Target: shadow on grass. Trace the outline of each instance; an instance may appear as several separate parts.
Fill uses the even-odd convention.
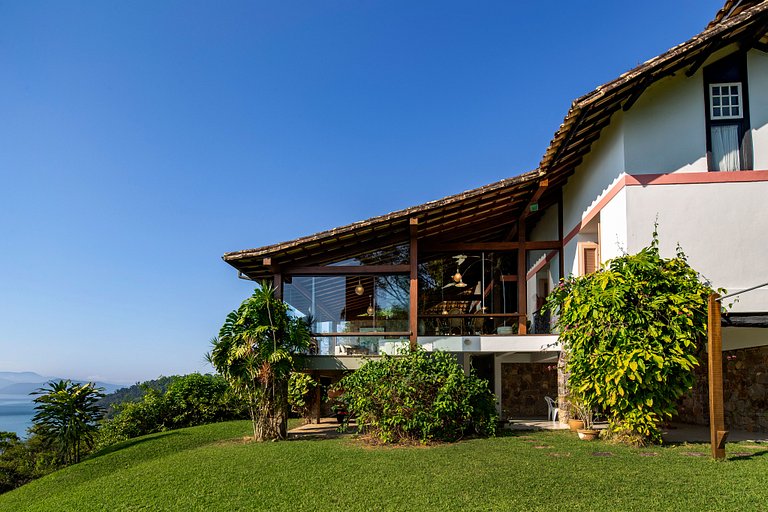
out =
[[[734,453],[729,456],[727,454],[727,460],[735,461],[740,460],[750,460],[767,455],[768,455],[768,450],[762,450],[755,452],[751,453],[743,452]]]

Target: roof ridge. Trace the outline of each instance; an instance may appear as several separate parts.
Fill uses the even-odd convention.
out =
[[[719,34],[748,21],[755,16],[768,10],[768,0],[762,0],[760,3],[742,11],[736,15],[716,24],[711,24],[701,32],[681,43],[629,70],[610,81],[598,86],[593,90],[575,99],[572,103],[563,121],[550,142],[539,164],[539,169],[545,173],[551,168],[553,157],[566,139],[566,135],[571,127],[576,123],[578,116],[584,108],[590,105],[613,90],[636,78],[643,73],[671,59],[700,44],[707,44],[711,39]]]

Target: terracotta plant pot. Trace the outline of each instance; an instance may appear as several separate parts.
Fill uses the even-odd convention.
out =
[[[584,426],[584,422],[581,420],[573,419],[569,419],[568,423],[570,431],[576,432],[578,429],[582,429]]]
[[[580,439],[590,441],[596,440],[599,436],[599,431],[591,429],[578,429],[578,435]]]

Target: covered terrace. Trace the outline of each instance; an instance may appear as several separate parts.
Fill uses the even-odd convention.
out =
[[[557,358],[556,337],[549,334],[549,318],[538,311],[552,283],[537,279],[536,272],[546,265],[555,280],[562,276],[562,197],[559,191],[548,190],[548,180],[535,171],[431,202],[279,244],[224,254],[223,259],[237,270],[240,278],[271,282],[280,296],[300,315],[309,317],[316,343],[310,365],[318,369],[356,369],[360,358],[388,354],[419,345],[428,350],[501,355],[506,359],[535,362]],[[558,213],[556,236],[549,240],[530,240],[531,231],[553,205]]]

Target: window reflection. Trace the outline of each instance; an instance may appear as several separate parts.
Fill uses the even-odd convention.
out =
[[[516,252],[482,252],[455,254],[440,254],[425,258],[419,266],[419,335],[514,334],[517,329],[517,299]]]
[[[393,341],[394,336],[388,336],[383,333],[404,333],[408,331],[409,287],[408,277],[403,275],[367,275],[355,276],[346,275],[342,276],[295,276],[284,284],[284,299],[298,316],[309,317],[313,333],[317,335],[317,353],[321,355],[359,355],[378,354],[381,348],[387,349],[387,342]],[[373,333],[367,336],[360,333]]]

